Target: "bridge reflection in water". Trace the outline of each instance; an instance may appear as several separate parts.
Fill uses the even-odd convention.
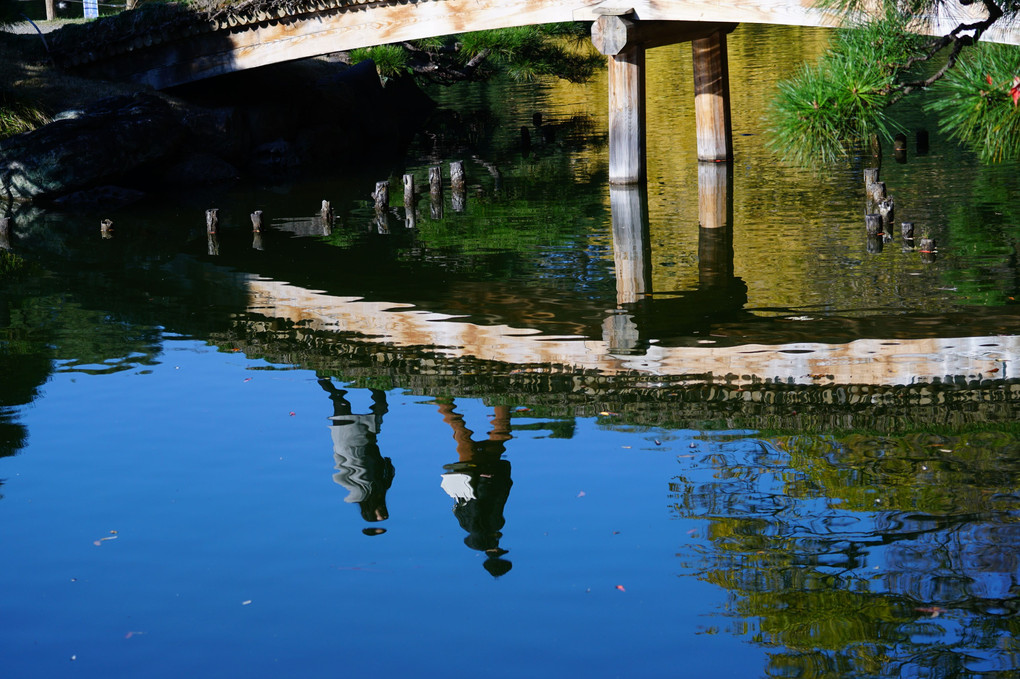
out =
[[[549,369],[615,375],[680,378],[687,382],[736,385],[767,382],[795,385],[903,385],[947,381],[1020,378],[1020,367],[1009,358],[1020,353],[1020,335],[985,333],[977,323],[972,337],[957,317],[888,320],[870,325],[866,318],[838,321],[789,316],[776,321],[747,311],[747,286],[734,272],[731,167],[725,163],[699,163],[698,286],[688,291],[653,291],[647,200],[643,186],[613,186],[610,192],[618,306],[604,312],[601,336],[550,334],[534,327],[470,321],[461,316],[426,309],[401,301],[370,301],[358,296],[329,294],[254,275],[243,275],[250,299],[249,308],[257,314],[297,324],[306,332],[355,332],[368,342],[398,347],[426,347],[444,357],[499,362],[521,371]],[[722,325],[757,328],[752,342],[742,343],[740,337],[712,332]],[[826,340],[804,340],[814,331]]]

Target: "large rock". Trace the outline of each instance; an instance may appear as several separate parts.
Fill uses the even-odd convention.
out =
[[[173,154],[186,135],[178,114],[162,99],[149,93],[111,98],[97,103],[74,118],[58,120],[35,131],[0,141],[0,199],[26,200],[49,198],[98,185],[116,183],[120,179]]]

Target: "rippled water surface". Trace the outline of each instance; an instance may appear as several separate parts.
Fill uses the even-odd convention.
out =
[[[766,151],[763,114],[776,79],[819,50],[824,32],[743,26],[730,37],[736,159],[732,169],[696,166],[688,47],[664,47],[649,53],[649,183],[643,192],[610,192],[606,179],[604,77],[586,85],[492,83],[432,92],[445,113],[393,168],[151,202],[103,216],[14,208],[12,248],[26,268],[0,280],[0,525],[3,676],[456,676],[909,677],[1010,677],[1020,670],[1020,495],[1018,264],[1018,167],[983,167],[944,140],[922,114],[908,117],[909,130],[931,129],[931,150],[881,164],[898,216],[937,240],[937,253],[922,253],[896,229],[887,241],[867,240],[861,158],[825,171],[788,166]],[[408,171],[424,186],[429,165],[464,160],[469,184],[464,208],[422,194],[410,215],[404,210],[399,177]],[[376,214],[369,193],[391,174],[391,210]],[[208,238],[203,210],[219,207],[222,229]],[[263,209],[269,227],[253,237],[248,213]],[[321,199],[333,201],[334,225],[317,216]],[[97,222],[110,215],[115,237],[102,240]],[[520,127],[528,127],[533,145],[521,148]]]

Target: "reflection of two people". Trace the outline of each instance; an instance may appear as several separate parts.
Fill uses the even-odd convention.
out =
[[[510,410],[508,406],[496,406],[488,438],[480,441],[473,440],[473,432],[466,427],[463,416],[454,411],[455,406],[452,401],[438,406],[445,422],[453,429],[459,461],[443,466],[447,471],[443,474],[441,486],[455,502],[453,511],[461,526],[469,534],[463,541],[472,549],[484,552],[487,556],[483,566],[491,575],[498,577],[508,572],[512,566],[511,561],[501,558],[508,552],[500,547],[501,530],[505,522],[503,512],[512,485],[510,462],[501,458],[507,441],[511,439]]]
[[[384,414],[388,411],[385,392],[371,388],[372,405],[368,414],[354,414],[350,403],[345,397],[347,392],[336,388],[328,378],[321,378],[318,383],[330,396],[334,409],[330,427],[332,439],[336,472],[333,476],[334,481],[349,491],[345,502],[358,504],[363,518],[370,523],[387,519],[386,494],[392,483],[395,471],[391,460],[381,455],[377,441]]]

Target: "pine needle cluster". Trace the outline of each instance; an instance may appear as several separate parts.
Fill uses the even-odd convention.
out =
[[[968,145],[986,162],[1020,157],[1020,49],[977,42],[988,27],[1020,16],[1020,0],[983,0],[987,16],[969,23],[961,23],[944,36],[917,35],[919,19],[939,10],[945,12],[955,0],[888,0],[881,18],[848,19],[845,28],[839,29],[819,63],[806,66],[791,79],[782,83],[770,111],[770,146],[781,155],[801,163],[829,162],[856,152],[874,137],[889,138],[903,128],[889,112],[889,107],[917,91],[938,90],[928,107],[940,116],[940,127],[952,137]],[[832,0],[828,3],[852,17],[864,16],[860,0]]]

